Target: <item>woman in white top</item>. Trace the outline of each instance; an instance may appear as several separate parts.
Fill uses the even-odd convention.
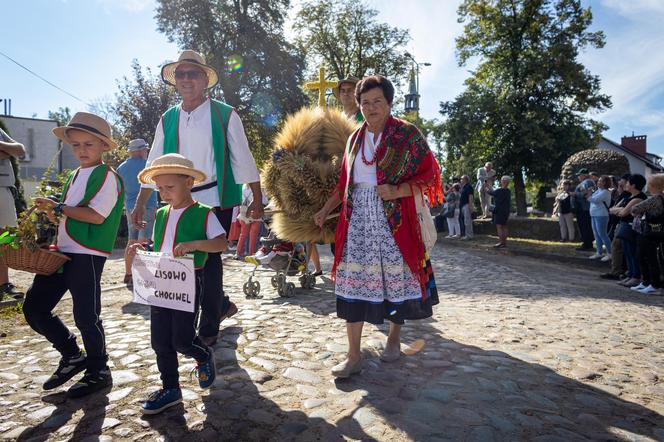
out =
[[[612,200],[610,191],[608,190],[611,185],[611,179],[607,176],[602,176],[597,183],[598,187],[596,191],[591,194],[589,198],[590,204],[590,213],[592,224],[592,228],[596,244],[596,253],[590,256],[590,259],[600,259],[605,262],[611,260],[611,242],[608,235],[609,209]],[[606,256],[602,257],[603,247],[606,249]]]

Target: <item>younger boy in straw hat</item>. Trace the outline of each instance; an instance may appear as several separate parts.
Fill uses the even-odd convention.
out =
[[[177,258],[193,251],[196,273],[196,299],[194,312],[187,312],[151,306],[151,342],[156,355],[157,365],[161,375],[162,388],[148,396],[142,408],[144,414],[156,414],[182,401],[182,394],[180,390],[177,353],[196,359],[199,386],[204,389],[211,386],[216,376],[216,371],[213,351],[203,343],[197,334],[196,325],[203,289],[203,269],[208,253],[221,252],[227,248],[226,233],[210,207],[194,201],[191,194],[192,187],[206,179],[205,174],[193,167],[193,162],[178,154],[167,154],[153,160],[151,166],[143,170],[138,177],[141,183],[155,185],[161,197],[168,205],[157,210],[153,234],[154,250],[171,253]],[[130,252],[132,256],[144,246],[135,243]]]
[[[46,198],[35,198],[35,205],[47,212],[52,221],[59,217],[57,248],[70,258],[61,271],[49,276],[35,276],[33,283],[26,295],[23,311],[26,320],[33,330],[45,337],[62,356],[55,373],[44,383],[43,388],[49,390],[60,386],[85,369],[85,375],[66,392],[69,397],[81,397],[110,386],[112,382],[105,342],[105,337],[101,319],[100,279],[106,259],[111,254],[117,233],[123,208],[123,184],[113,169],[102,161],[103,153],[117,147],[111,136],[111,126],[103,119],[90,113],[78,112],[66,126],[53,129],[55,136],[69,144],[80,166],[70,174],[66,182],[59,203]],[[71,292],[74,319],[83,341],[85,352],[79,348],[75,336],[52,311],[67,291]]]

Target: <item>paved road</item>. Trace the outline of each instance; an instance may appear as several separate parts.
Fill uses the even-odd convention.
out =
[[[1,322],[5,337],[0,338],[0,437],[38,440],[100,439],[225,440],[466,440],[470,441],[513,440],[560,441],[583,440],[664,440],[664,299],[634,294],[597,278],[594,273],[533,259],[438,244],[432,256],[442,297],[433,319],[404,326],[404,343],[425,339],[426,347],[418,354],[390,364],[380,362],[377,355],[385,340],[386,326],[364,328],[365,366],[362,374],[346,381],[334,381],[328,369],[343,358],[346,347],[343,322],[335,318],[334,297],[329,279],[312,291],[299,291],[294,298],[279,298],[270,287],[268,272],[261,276],[264,300],[247,300],[236,290],[232,296],[241,312],[226,323],[215,353],[220,375],[212,390],[202,393],[188,374],[194,364],[180,359],[186,403],[158,416],[144,419],[139,412],[140,401],[159,383],[150,343],[146,307],[129,303],[132,295],[124,289],[105,292],[103,317],[115,380],[113,391],[83,400],[66,401],[61,390],[45,396],[39,385],[57,364],[57,353],[18,320]],[[230,260],[226,264],[227,287],[240,287],[246,278],[247,266]],[[108,262],[108,275],[122,274],[120,261]],[[71,324],[68,299],[59,309]]]

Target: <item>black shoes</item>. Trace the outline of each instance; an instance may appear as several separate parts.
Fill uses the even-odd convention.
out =
[[[64,384],[77,374],[85,370],[87,364],[86,361],[86,356],[84,351],[80,351],[79,354],[73,357],[65,358],[63,357],[60,361],[58,367],[54,373],[43,385],[43,390],[50,390],[58,387]]]
[[[104,369],[96,371],[86,371],[83,377],[70,388],[67,392],[67,396],[70,398],[79,398],[93,393],[106,388],[112,386],[112,376],[109,368],[105,367]]]
[[[608,272],[610,273],[605,273],[600,275],[599,277],[603,279],[614,280],[619,280],[621,279],[619,275],[615,275],[615,274]]]
[[[0,301],[6,296],[15,300],[18,300],[24,298],[24,293],[18,290],[12,283],[9,282],[4,284],[0,285]]]

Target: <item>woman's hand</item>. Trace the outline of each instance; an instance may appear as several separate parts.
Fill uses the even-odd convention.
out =
[[[389,184],[384,184],[376,186],[376,190],[381,199],[385,201],[395,200],[396,199],[411,195],[410,187],[407,185],[398,186]]]
[[[175,247],[173,251],[174,256],[177,257],[183,256],[188,253],[197,250],[196,241],[191,241],[189,242],[182,242],[175,246]]]
[[[50,213],[57,204],[56,202],[48,198],[38,197],[33,199],[34,204],[36,205],[38,209],[45,212]]]
[[[322,229],[327,218],[329,214],[329,211],[325,208],[327,207],[324,207],[316,213],[313,218],[315,225],[321,228]]]

